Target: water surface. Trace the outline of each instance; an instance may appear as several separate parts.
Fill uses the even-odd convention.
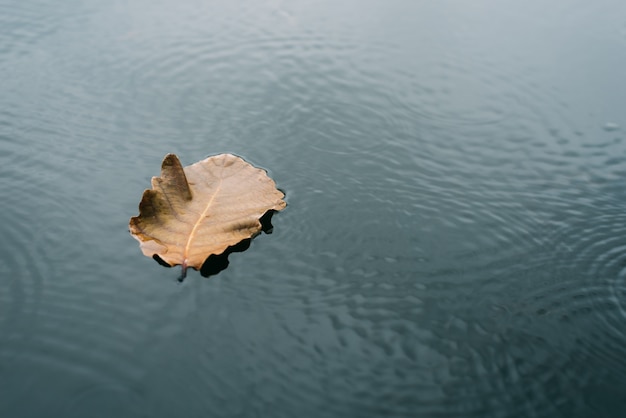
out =
[[[620,416],[626,408],[626,251],[625,130],[626,7],[619,1],[496,2],[330,1],[28,1],[0,0],[0,276],[0,416],[15,417],[192,417],[410,417]],[[166,269],[141,254],[126,225],[167,152],[177,153],[185,166],[215,153],[232,152],[267,170],[287,196],[288,208],[273,218],[274,234],[257,237],[246,252],[231,254],[229,268],[208,279],[193,271],[182,285],[176,282],[179,271]]]

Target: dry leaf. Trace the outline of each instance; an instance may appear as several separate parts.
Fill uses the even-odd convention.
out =
[[[163,160],[160,177],[152,177],[152,189],[145,190],[139,206],[139,215],[130,219],[129,227],[132,236],[138,240],[144,255],[151,257],[157,256],[170,266],[182,265],[182,278],[188,267],[200,269],[204,261],[211,255],[222,254],[227,248],[259,234],[262,228],[260,218],[269,211],[279,211],[285,208],[284,194],[277,189],[274,182],[263,169],[256,168],[239,157],[229,154],[217,155],[183,168],[177,156],[169,153]]]

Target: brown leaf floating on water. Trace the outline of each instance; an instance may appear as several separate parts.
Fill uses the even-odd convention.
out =
[[[157,256],[170,266],[182,265],[182,279],[188,267],[198,270],[209,256],[222,254],[227,248],[259,234],[262,228],[260,218],[269,211],[279,211],[285,208],[284,194],[276,188],[275,183],[263,169],[256,168],[239,157],[229,154],[216,155],[183,168],[177,156],[169,153],[162,162],[161,176],[151,178],[152,189],[145,190],[139,206],[139,216],[131,217],[129,225],[131,235],[140,242],[141,251],[149,257]]]

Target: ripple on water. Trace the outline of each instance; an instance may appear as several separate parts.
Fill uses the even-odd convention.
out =
[[[565,320],[574,319],[568,313],[570,307],[573,313],[581,313],[599,320],[604,326],[593,331],[605,334],[592,342],[601,346],[612,346],[623,333],[624,314],[623,305],[623,273],[626,262],[626,242],[624,238],[626,231],[626,216],[618,202],[612,203],[601,202],[589,208],[588,214],[597,214],[571,223],[556,236],[558,240],[555,269],[564,276],[569,276],[576,280],[580,287],[572,291],[570,303],[564,303],[562,309],[566,309],[561,318]],[[619,347],[614,347],[612,352],[626,354],[623,348],[613,351]]]
[[[40,7],[50,7],[49,11],[52,12],[52,5],[47,4],[47,2],[30,2],[22,3],[0,5],[0,40],[2,40],[0,50],[0,60],[4,60],[10,57],[18,56],[27,52],[33,44],[49,35],[52,32],[58,29],[60,23],[53,13],[42,13]]]
[[[558,220],[559,227],[546,229],[553,232],[546,237],[549,243],[543,252],[536,254],[531,265],[525,266],[526,272],[523,277],[525,284],[520,284],[512,303],[503,309],[497,309],[499,314],[509,318],[508,324],[514,329],[521,327],[529,334],[537,337],[555,357],[536,371],[538,376],[544,375],[546,387],[560,388],[562,397],[568,391],[579,390],[590,385],[603,385],[608,387],[624,378],[623,361],[626,350],[621,342],[624,337],[624,273],[626,262],[625,222],[626,218],[619,202],[611,199],[599,199],[588,205],[576,205],[575,216],[561,215]],[[537,351],[517,367],[539,366],[536,360]],[[564,209],[575,203],[571,201],[558,202]],[[578,406],[584,409],[590,406],[581,400]],[[503,294],[502,289],[497,294]]]
[[[21,174],[15,167],[15,162],[27,159],[28,149],[24,149],[19,139],[14,136],[1,136],[0,141],[4,149],[1,158],[0,177],[4,179],[0,184],[0,193],[3,197],[0,205],[5,221],[1,223],[0,228],[4,244],[4,255],[1,260],[5,291],[0,292],[0,304],[1,308],[0,323],[6,343],[0,349],[5,354],[11,356],[20,356],[19,351],[13,350],[13,344],[18,343],[23,336],[24,330],[28,329],[34,316],[38,314],[43,294],[43,285],[46,267],[39,257],[39,253],[45,246],[39,239],[37,232],[32,226],[37,220],[31,208],[40,205],[45,194],[40,192],[42,180],[28,173]],[[10,120],[1,119],[7,126],[12,127]]]
[[[386,146],[392,139],[395,121],[379,109],[355,102],[329,102],[309,101],[305,106],[295,106],[288,110],[282,118],[284,122],[291,126],[298,126],[299,135],[305,135],[308,139],[307,148],[319,152],[347,156],[354,158],[371,156]],[[374,141],[368,139],[371,132],[381,132],[381,137]],[[296,144],[292,141],[292,147]]]
[[[92,117],[93,111],[79,110],[68,118],[66,113],[80,101],[69,93],[66,106],[54,106],[54,87],[40,95],[38,103],[27,103],[10,94],[7,100],[16,102],[11,114],[7,112],[0,114],[0,124],[7,127],[7,135],[0,138],[3,146],[1,175],[4,180],[0,185],[2,212],[6,220],[1,226],[8,256],[2,258],[3,276],[9,278],[5,292],[0,292],[2,340],[0,353],[10,366],[6,371],[12,385],[12,399],[18,401],[36,393],[62,393],[69,396],[41,396],[42,404],[56,411],[72,399],[73,388],[61,386],[72,382],[87,383],[97,382],[105,388],[122,388],[138,376],[133,347],[142,330],[134,294],[116,295],[110,281],[103,277],[103,263],[97,257],[100,231],[110,231],[110,202],[103,198],[94,209],[93,189],[107,190],[99,171],[107,164],[91,164],[90,152],[106,159],[113,145],[93,149],[85,144],[98,136],[93,134],[102,121]],[[65,376],[58,387],[50,392],[50,375]],[[94,272],[98,272],[99,279],[93,280]],[[77,144],[75,136],[82,136]]]
[[[589,206],[575,221],[559,222],[554,213],[566,206],[568,215],[579,213],[555,188],[576,188],[571,180],[591,152],[612,153],[612,142],[600,151],[565,146],[581,140],[552,93],[532,81],[535,75],[474,53],[443,53],[431,59],[390,45],[369,44],[341,26],[337,31],[285,30],[299,22],[294,15],[276,14],[286,26],[272,25],[256,6],[234,6],[225,20],[196,5],[167,17],[141,7],[137,27],[112,39],[107,19],[90,18],[97,34],[83,48],[107,45],[99,59],[53,64],[83,77],[66,89],[51,87],[38,104],[0,113],[0,124],[11,132],[1,170],[20,160],[19,180],[0,185],[5,216],[23,221],[2,224],[2,234],[13,242],[12,258],[3,259],[0,271],[13,277],[7,293],[0,293],[2,321],[26,321],[10,328],[17,337],[1,349],[38,368],[72,374],[91,384],[71,389],[59,408],[67,417],[107,405],[112,415],[128,408],[147,415],[141,393],[128,384],[142,377],[157,381],[158,403],[200,410],[223,404],[222,413],[243,414],[248,406],[231,400],[247,399],[269,412],[280,406],[297,412],[304,404],[329,415],[413,414],[470,416],[510,410],[510,415],[556,414],[568,391],[594,378],[580,364],[618,365],[622,354],[626,272],[619,205]],[[285,181],[292,210],[280,215],[279,239],[259,241],[259,248],[273,248],[284,268],[270,268],[259,251],[246,253],[247,263],[268,266],[267,271],[246,270],[250,276],[227,284],[211,279],[211,292],[164,297],[146,292],[140,304],[128,277],[115,277],[102,260],[84,259],[90,236],[113,225],[105,213],[119,211],[120,199],[103,200],[89,213],[80,197],[93,195],[84,183],[98,183],[127,163],[114,158],[152,144],[106,141],[112,125],[148,121],[137,133],[192,132],[231,139],[238,128],[249,135],[236,145],[276,148],[290,177]],[[40,14],[31,35],[15,32],[32,12],[22,7],[0,19],[11,40],[0,59],[20,54],[60,27]],[[189,398],[170,391],[172,386],[186,389],[198,406],[183,405]],[[104,184],[99,191],[113,198],[116,184]],[[55,110],[56,97],[67,99],[63,110]],[[193,147],[214,147],[216,142],[198,141]],[[51,158],[50,142],[61,157]],[[178,355],[164,363],[163,353]],[[45,202],[45,211],[33,210]]]
[[[100,385],[86,386],[75,396],[67,401],[66,405],[60,412],[63,417],[84,417],[86,413],[90,413],[94,411],[101,413],[106,413],[107,416],[150,416],[155,413],[151,409],[147,408],[141,397],[140,393],[132,388],[127,387]]]
[[[36,47],[52,38],[75,24],[84,20],[88,12],[87,5],[80,2],[74,2],[74,7],[59,7],[47,1],[35,1],[25,2],[4,2],[0,6],[0,63],[5,62],[10,63],[14,60],[24,56],[35,54],[40,51]]]

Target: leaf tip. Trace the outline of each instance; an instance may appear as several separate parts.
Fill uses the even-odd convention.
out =
[[[188,201],[192,199],[192,196],[188,181],[183,167],[177,155],[172,153],[168,153],[163,160],[161,168],[161,177],[153,181],[153,187],[154,189],[156,184],[163,188],[173,188],[184,200]]]
[[[162,166],[166,165],[169,166],[179,163],[180,165],[180,161],[177,155],[173,153],[169,153],[167,154],[166,154],[162,162]]]

